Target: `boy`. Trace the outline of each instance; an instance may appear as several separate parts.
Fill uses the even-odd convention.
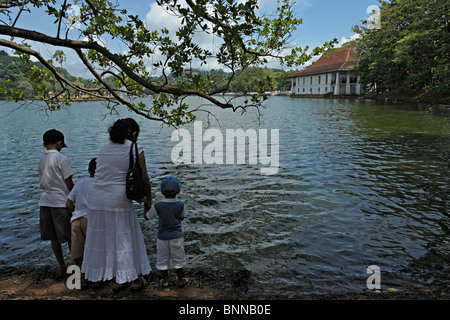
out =
[[[84,246],[86,238],[88,206],[88,197],[90,188],[94,179],[96,167],[96,157],[89,162],[88,171],[89,177],[77,182],[67,197],[66,208],[71,211],[73,211],[71,220],[71,255],[72,259],[77,266],[81,268],[83,260]]]
[[[145,215],[146,220],[152,219],[158,216],[157,249],[157,261],[156,268],[162,272],[163,278],[161,285],[164,289],[169,286],[168,277],[168,270],[170,266],[170,261],[172,261],[173,266],[176,270],[177,276],[177,285],[180,289],[184,286],[183,273],[183,268],[185,264],[184,242],[182,232],[182,221],[186,214],[186,209],[184,203],[175,197],[180,191],[180,181],[175,177],[170,175],[162,179],[161,184],[161,192],[164,196],[163,200],[155,204],[151,208]]]
[[[66,266],[62,250],[61,244],[67,242],[70,250],[71,234],[71,230],[70,222],[71,214],[65,207],[68,194],[74,185],[72,179],[73,173],[68,158],[60,152],[62,148],[67,147],[64,141],[64,134],[52,128],[43,134],[43,144],[46,149],[39,162],[38,166],[40,186],[43,191],[41,195],[39,203],[40,209],[40,226],[41,240],[50,240],[52,249],[60,267],[56,278],[63,278],[66,274]]]

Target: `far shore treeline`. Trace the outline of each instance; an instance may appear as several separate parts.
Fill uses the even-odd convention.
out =
[[[352,46],[361,58],[357,66],[357,70],[361,76],[361,84],[378,99],[378,94],[387,99],[404,99],[412,101],[425,101],[449,104],[450,98],[450,38],[449,1],[423,0],[401,0],[380,1],[375,21],[365,20],[356,25],[352,29],[356,36],[354,41],[343,43],[342,47]],[[140,86],[132,81],[128,83],[127,77],[123,78],[106,75],[102,84],[98,80],[72,76],[62,65],[67,59],[63,51],[57,49],[47,66],[47,70],[41,62],[31,62],[29,52],[24,48],[16,52],[19,56],[12,56],[0,49],[0,99],[22,100],[60,98],[67,94],[70,99],[77,98],[85,99],[81,94],[81,90],[86,94],[95,93],[96,98],[103,98],[112,92],[144,96],[154,94],[148,87],[156,91],[168,83],[176,89],[168,92],[175,96],[191,95],[190,88],[198,90],[197,94],[214,94],[227,92],[239,92],[290,91],[292,81],[288,76],[300,70],[281,70],[264,67],[265,59],[250,63],[249,56],[244,57],[241,64],[230,61],[220,64],[226,68],[230,62],[234,67],[230,69],[200,69],[190,68],[191,57],[184,55],[185,61],[180,61],[179,57],[173,61],[177,68],[157,69],[161,66],[154,63],[156,69],[168,77],[153,76],[148,80],[156,86]],[[307,68],[306,62],[312,62],[312,56],[306,54],[304,58],[288,64],[281,62],[286,68]],[[156,102],[152,112],[161,112],[162,117],[167,116],[157,104],[170,105],[176,101],[165,96]],[[322,49],[316,47],[317,55],[337,49],[332,47],[337,40],[325,44]],[[68,80],[68,84],[62,91],[60,82],[54,78],[59,75]],[[136,51],[132,56],[138,60],[149,51]],[[300,23],[300,20],[284,20],[283,21],[289,32],[290,23]],[[248,32],[258,32],[250,24]],[[175,115],[185,109],[182,107],[174,111]],[[17,44],[7,43],[9,47],[14,49]],[[147,74],[141,58],[142,72]],[[259,43],[263,47],[267,47],[267,43]],[[170,76],[170,71],[178,77]],[[276,27],[274,33],[280,32]],[[143,109],[137,105],[133,108]],[[226,73],[231,69],[234,73]],[[277,43],[276,48],[282,48]],[[96,62],[102,64],[101,59]],[[126,39],[128,34],[123,35]]]
[[[45,67],[39,62],[34,62],[31,64],[24,62],[18,57],[10,56],[4,51],[0,49],[0,100],[5,98],[4,92],[8,89],[10,94],[12,90],[16,90],[17,97],[21,99],[32,99],[36,98],[35,89],[26,75],[38,69],[42,70]],[[290,91],[291,81],[288,76],[299,70],[294,70],[288,72],[276,69],[252,67],[245,70],[237,77],[233,79],[230,85],[230,91],[237,92],[249,92],[256,91],[259,87],[260,80],[270,78],[270,83],[266,82],[266,86],[263,90],[270,91],[276,90],[285,91]],[[93,79],[88,79],[71,75],[65,68],[59,67],[55,67],[61,75],[70,81],[85,88],[96,88],[100,85]],[[222,70],[213,70],[195,69],[193,68],[190,72],[201,75],[208,73],[212,75],[216,82],[226,81],[227,74]],[[58,92],[58,82],[54,79],[52,74],[49,73],[44,83],[50,96],[54,92]],[[154,94],[150,90],[146,90],[143,95],[149,95]],[[74,97],[83,98],[76,92],[72,92]],[[113,86],[117,86],[111,78],[109,84]],[[168,81],[177,81],[173,77]]]

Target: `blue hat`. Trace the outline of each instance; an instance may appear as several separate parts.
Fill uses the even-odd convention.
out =
[[[175,177],[171,175],[167,175],[169,176],[164,177],[161,182],[161,192],[163,192],[170,196],[178,194],[180,191],[180,184],[179,180]]]

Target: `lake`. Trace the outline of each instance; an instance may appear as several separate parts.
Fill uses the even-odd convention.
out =
[[[449,240],[450,132],[450,111],[448,106],[421,106],[381,103],[365,100],[299,99],[287,97],[270,97],[259,113],[251,108],[244,114],[204,107],[214,112],[215,118],[205,113],[199,115],[203,131],[213,128],[225,135],[227,129],[267,129],[269,136],[272,129],[279,129],[279,166],[275,175],[261,175],[261,162],[238,164],[174,163],[170,154],[178,142],[170,140],[175,129],[141,118],[120,107],[117,114],[110,114],[101,102],[81,102],[56,112],[45,112],[39,102],[24,104],[0,101],[0,245],[0,266],[20,267],[46,265],[57,265],[49,244],[40,240],[38,204],[40,193],[37,165],[43,152],[42,135],[48,129],[55,128],[63,132],[68,147],[62,151],[71,161],[75,182],[87,176],[88,163],[108,140],[107,128],[118,118],[134,117],[142,127],[139,142],[144,148],[154,191],[158,191],[161,178],[169,173],[177,176],[181,181],[182,191],[179,197],[187,204],[188,216],[183,222],[188,268],[234,269],[250,271],[255,281],[255,289],[273,292],[342,292],[367,290],[368,266],[375,265],[380,268],[382,288],[393,287],[399,290],[430,284],[449,272],[450,248]],[[136,204],[152,268],[156,271],[156,221],[144,221],[140,205]],[[194,123],[183,127],[194,135]],[[191,105],[199,105],[202,101],[191,97]],[[210,143],[203,141],[203,149]]]

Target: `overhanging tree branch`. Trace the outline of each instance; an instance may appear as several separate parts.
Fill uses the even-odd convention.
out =
[[[292,31],[302,22],[293,16],[291,5],[292,0],[280,0],[274,19],[257,16],[257,0],[237,1],[207,0],[187,0],[184,6],[174,0],[156,0],[157,5],[167,8],[180,18],[180,28],[172,35],[167,29],[149,30],[139,16],[129,15],[125,9],[120,9],[119,0],[112,2],[108,0],[0,0],[0,14],[8,16],[10,22],[1,21],[0,35],[24,39],[24,45],[4,40],[0,44],[36,58],[54,75],[61,88],[81,91],[126,105],[132,111],[149,119],[177,125],[194,120],[197,108],[189,109],[184,99],[188,96],[196,96],[219,108],[237,110],[260,105],[265,98],[263,87],[250,99],[234,104],[232,99],[223,99],[216,96],[228,91],[233,79],[248,67],[267,63],[266,58],[277,58],[280,63],[290,66],[306,62],[311,56],[320,54],[330,43],[314,50],[309,56],[300,48],[291,49],[290,54],[282,56]],[[100,88],[88,89],[75,85],[60,75],[57,69],[28,44],[27,40],[64,49],[73,50],[99,84]],[[35,9],[42,9],[56,22],[53,31],[56,36],[41,32],[22,28],[16,22],[24,17],[21,13],[25,5],[31,16]],[[197,75],[190,72],[190,63],[195,60],[205,65],[210,59],[231,71],[216,84],[212,75]],[[212,52],[196,42],[194,37],[197,32],[212,34],[218,39],[219,49]],[[134,97],[144,91],[156,94],[151,101],[152,108],[141,102],[135,103]],[[119,49],[123,54],[114,53],[114,47],[102,45],[94,39],[104,38],[126,46],[126,50]],[[74,4],[78,6],[76,28],[72,28],[74,21],[66,11]],[[150,59],[157,55],[163,56],[156,63],[152,62],[149,70]],[[60,37],[63,26],[67,26],[64,39]],[[103,97],[102,90],[108,91],[113,97]],[[159,72],[160,78],[151,77]],[[126,98],[120,93],[130,93]],[[15,19],[9,18],[16,13]]]
[[[56,46],[68,48],[76,50],[79,49],[89,49],[94,50],[102,55],[111,61],[130,78],[146,88],[151,90],[156,93],[163,93],[172,94],[177,96],[186,95],[193,95],[201,97],[224,109],[234,107],[230,104],[222,103],[222,102],[210,96],[203,92],[194,90],[187,90],[174,87],[162,86],[158,86],[136,74],[117,54],[113,54],[109,50],[95,42],[90,42],[67,39],[62,39],[48,36],[39,32],[18,28],[13,28],[5,26],[0,26],[0,34],[27,39]],[[23,52],[19,47],[17,50]]]
[[[34,56],[40,62],[53,74],[60,84],[63,89],[66,86],[71,87],[71,88],[79,91],[84,92],[92,96],[103,99],[108,97],[93,94],[93,90],[83,88],[75,85],[60,74],[54,66],[41,56],[41,54],[31,49],[15,43],[11,41],[0,39],[0,45],[3,46]]]
[[[83,54],[80,48],[75,49],[80,59],[89,70],[95,77],[107,90],[113,94],[114,98],[118,100],[120,102],[125,105],[136,113],[146,118],[151,120],[162,121],[168,124],[164,119],[157,118],[149,116],[148,113],[143,112],[137,109],[134,105],[123,99],[122,98],[115,90],[106,83],[103,79],[95,70]]]

